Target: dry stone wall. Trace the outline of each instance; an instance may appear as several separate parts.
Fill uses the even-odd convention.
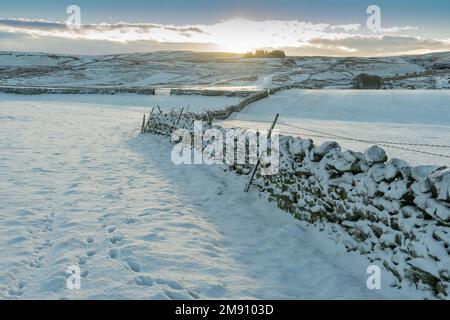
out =
[[[258,169],[253,185],[271,201],[300,220],[329,227],[334,238],[344,244],[348,251],[357,251],[365,255],[371,260],[383,265],[394,274],[397,280],[393,285],[400,287],[407,284],[414,284],[420,289],[432,291],[437,298],[448,299],[450,291],[450,169],[445,167],[429,166],[412,167],[405,161],[398,159],[388,159],[384,150],[377,146],[372,146],[363,153],[347,150],[343,151],[337,142],[331,141],[316,146],[312,140],[295,137],[281,136],[280,141],[280,173],[273,176],[262,176]],[[170,135],[175,128],[174,124],[179,116],[175,114],[160,114],[153,117],[149,126],[149,132]],[[194,119],[203,119],[204,115],[187,114],[182,116],[177,127],[186,129],[191,132]],[[231,169],[238,174],[249,174],[252,166],[246,165],[232,165]],[[208,124],[203,124],[204,129],[210,128]]]

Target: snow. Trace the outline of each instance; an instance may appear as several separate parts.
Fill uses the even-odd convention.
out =
[[[240,59],[238,55],[218,53],[168,52],[156,52],[140,54],[126,54],[99,56],[81,56],[49,55],[36,53],[0,52],[0,65],[8,68],[2,78],[3,85],[32,86],[37,84],[41,86],[119,86],[137,86],[164,85],[172,88],[188,86],[198,86],[219,84],[226,87],[232,86],[237,82],[243,86],[254,86],[258,77],[272,74],[283,67],[283,61],[279,59],[272,59],[249,63],[246,59]]]
[[[393,82],[387,81],[387,86],[395,88],[407,88],[412,86],[416,88],[449,88],[445,83],[446,71],[441,68],[432,69],[437,65],[448,64],[450,53],[433,54],[420,56],[366,58],[289,57],[285,59],[244,59],[241,55],[217,53],[172,52],[161,52],[92,56],[53,55],[40,53],[0,52],[0,67],[4,68],[1,78],[3,85],[22,86],[67,86],[71,87],[100,86],[134,87],[139,86],[163,86],[173,88],[198,86],[241,87],[251,90],[255,88],[262,89],[299,83],[316,88],[332,87],[350,88],[354,77],[362,73],[375,74],[384,77],[405,76]]]
[[[365,60],[364,58],[360,58],[358,62],[360,63],[350,67],[352,74],[356,76],[361,73],[367,73],[377,75],[383,77],[390,77],[403,74],[410,73],[418,73],[426,71],[423,67],[416,64],[410,62],[401,57],[394,57],[392,58],[376,59],[370,58]]]
[[[135,85],[141,86],[144,85],[148,85],[166,83],[171,81],[177,78],[179,78],[183,76],[182,74],[169,73],[165,73],[161,72],[162,73],[157,73],[139,81],[135,82]]]
[[[409,261],[408,260],[408,264],[426,272],[437,278],[439,278],[439,271],[435,264],[433,263],[429,260],[421,258],[417,258]]]
[[[21,298],[72,299],[133,298],[144,299],[251,298],[292,299],[296,298],[339,299],[421,298],[417,291],[405,287],[401,290],[388,287],[393,276],[383,270],[381,291],[369,291],[366,287],[368,260],[356,253],[348,253],[312,226],[308,226],[269,204],[255,193],[242,193],[247,180],[215,166],[175,166],[170,160],[171,145],[167,137],[138,134],[143,111],[105,103],[93,108],[94,104],[66,99],[54,101],[50,99],[0,96],[0,117],[0,247],[8,249],[0,252],[0,298]],[[82,269],[81,290],[71,291],[65,288],[66,268],[76,264]]]
[[[68,94],[24,95],[0,94],[0,101],[7,101],[22,104],[41,102],[51,105],[60,106],[68,103],[79,106],[88,106],[93,108],[104,107],[126,108],[132,110],[146,112],[150,112],[151,108],[159,106],[162,111],[169,112],[173,107],[177,110],[189,107],[189,111],[196,112],[204,112],[204,110],[219,110],[223,109],[227,106],[234,105],[240,102],[241,98],[236,97],[216,96],[184,95],[149,95],[127,94],[103,95],[80,94],[82,95]]]
[[[384,149],[389,157],[402,159],[413,165],[450,165],[450,91],[417,90],[411,91],[396,90],[368,91],[340,90],[294,90],[283,91],[251,105],[238,114],[234,114],[224,125],[267,129],[277,112],[281,114],[276,128],[286,135],[299,135],[305,138],[312,138],[317,145],[327,141],[337,141],[345,149],[363,152],[376,143]],[[422,146],[419,144],[441,145],[446,147],[436,147]],[[399,144],[384,144],[380,142],[394,142]],[[356,140],[365,140],[370,142],[361,142]],[[341,137],[353,139],[342,139]]]
[[[69,56],[57,56],[53,57],[50,55],[44,54],[26,53],[0,52],[0,67],[28,67],[45,66],[50,67],[56,66],[60,63],[66,63],[72,60]]]
[[[436,80],[436,89],[446,89],[450,88],[450,80],[448,76],[444,77],[436,77],[435,82]]]

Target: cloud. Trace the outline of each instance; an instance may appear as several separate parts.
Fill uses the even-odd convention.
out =
[[[450,51],[450,42],[446,40],[424,39],[410,36],[374,35],[356,35],[338,39],[323,39],[319,38],[313,39],[304,47],[305,51],[326,52],[327,55],[346,56],[383,56],[398,55],[421,54],[439,51]],[[302,52],[302,47],[293,49],[298,54]]]
[[[380,32],[383,33],[395,33],[409,31],[416,31],[420,29],[418,27],[408,26],[402,27],[392,26],[394,27],[385,28],[381,28]]]
[[[50,53],[88,55],[101,55],[127,53],[161,51],[195,51],[200,52],[221,51],[213,44],[179,43],[162,43],[154,41],[135,41],[131,43],[102,40],[96,40],[96,41],[80,39],[73,39],[53,37],[45,37],[16,33],[4,33],[0,32],[0,51],[45,52]]]
[[[30,51],[36,48],[36,41],[51,44],[51,48],[65,48],[69,43],[77,44],[69,52],[99,54],[104,52],[98,48],[102,46],[115,53],[150,50],[167,50],[225,51],[242,52],[259,48],[285,48],[289,54],[322,55],[389,55],[450,50],[449,42],[445,40],[427,39],[402,35],[402,33],[420,30],[413,26],[383,28],[376,36],[358,24],[332,25],[325,23],[315,23],[293,20],[286,21],[278,20],[253,21],[241,19],[235,19],[207,25],[203,24],[178,26],[149,23],[129,23],[123,22],[112,24],[103,23],[83,25],[81,29],[69,29],[64,22],[24,19],[0,19],[0,35],[8,34],[17,36],[1,43],[2,50],[12,50],[19,47],[26,51],[27,45]]]

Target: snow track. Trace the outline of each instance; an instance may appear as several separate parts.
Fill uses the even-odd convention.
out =
[[[51,103],[27,101],[17,102],[9,100],[0,103],[0,296],[4,299],[46,298],[50,299],[111,298],[126,299],[271,298],[275,299],[320,298],[410,298],[416,295],[414,291],[389,289],[389,273],[383,273],[383,290],[374,292],[366,288],[366,268],[370,264],[363,256],[347,253],[313,228],[307,227],[254,193],[244,194],[243,190],[246,180],[218,167],[173,165],[170,159],[171,145],[167,137],[138,134],[142,112],[103,107],[93,108],[68,103],[58,106]],[[81,270],[81,290],[71,291],[65,288],[66,268],[77,264]]]

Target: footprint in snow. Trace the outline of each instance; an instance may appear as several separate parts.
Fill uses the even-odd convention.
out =
[[[136,277],[135,280],[136,284],[142,286],[152,286],[155,282],[155,281],[152,277],[148,276],[138,276],[140,277]]]
[[[131,270],[137,273],[139,273],[141,270],[141,265],[136,261],[132,259],[128,259],[127,262],[127,263]]]
[[[90,250],[86,252],[86,255],[89,257],[95,256],[94,255],[98,252],[95,250]]]
[[[110,240],[112,244],[115,244],[123,240],[123,237],[119,235],[114,235]]]
[[[78,264],[81,265],[85,265],[87,261],[87,257],[85,256],[81,256],[83,257],[79,257],[78,260]]]
[[[177,291],[164,290],[164,294],[167,295],[168,298],[172,300],[189,300],[196,299],[190,292],[185,290]]]
[[[27,283],[23,281],[19,281],[17,284],[16,288],[12,289],[9,290],[8,293],[10,296],[20,296],[24,294],[23,289],[25,288],[26,284]]]
[[[138,220],[130,218],[127,219],[123,222],[128,225],[131,224],[138,222]]]
[[[119,252],[117,249],[111,249],[110,248],[109,253],[110,258],[114,259],[118,256]]]
[[[22,291],[15,289],[10,289],[8,292],[9,295],[12,296],[19,296],[23,295],[23,291]]]
[[[165,238],[163,237],[161,237],[154,233],[152,233],[141,237],[142,240],[149,242],[151,242],[165,240]]]

